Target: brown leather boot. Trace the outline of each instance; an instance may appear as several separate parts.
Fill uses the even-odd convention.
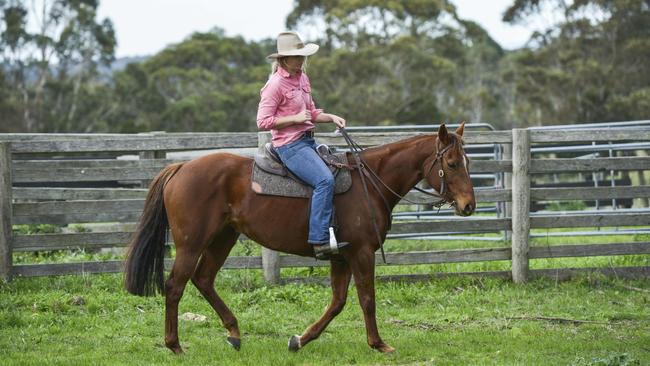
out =
[[[323,244],[317,245],[312,245],[314,252],[315,258],[321,260],[329,260],[333,254],[334,255],[339,254],[339,250],[345,247],[350,244],[347,242],[338,242],[334,247],[330,246],[330,243]]]
[[[330,237],[329,243],[311,245],[313,246],[314,254],[315,258],[321,260],[329,260],[333,254],[334,255],[339,254],[339,250],[345,247],[350,244],[347,242],[338,242],[334,234],[334,230],[331,226],[329,231]]]

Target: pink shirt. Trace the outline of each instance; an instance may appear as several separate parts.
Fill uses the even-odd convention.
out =
[[[309,80],[306,74],[299,72],[292,76],[280,66],[260,91],[261,99],[258,107],[257,120],[258,129],[271,130],[273,147],[278,147],[290,143],[299,139],[305,131],[313,129],[315,118],[324,111],[317,109],[311,96],[311,89]],[[297,114],[306,109],[311,112],[311,121],[293,125],[280,129],[274,129],[276,122],[279,117]]]

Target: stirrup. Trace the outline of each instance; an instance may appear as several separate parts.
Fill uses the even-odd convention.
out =
[[[339,250],[349,245],[349,242],[338,242],[335,236],[333,227],[329,227],[329,243],[313,245],[314,255],[316,259],[325,260],[329,260],[333,254],[334,255],[339,254]]]

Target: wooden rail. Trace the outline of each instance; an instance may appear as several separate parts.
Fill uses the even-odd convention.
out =
[[[0,278],[7,280],[14,276],[35,276],[80,273],[120,272],[123,268],[120,261],[25,265],[12,265],[12,252],[25,252],[76,249],[92,250],[110,247],[124,247],[132,234],[133,225],[142,211],[147,190],[143,188],[90,188],[50,187],[59,184],[93,184],[99,182],[139,183],[148,181],[165,166],[181,160],[166,158],[166,152],[190,150],[252,149],[269,140],[266,133],[218,133],[178,134],[152,133],[131,135],[113,134],[92,135],[74,134],[0,135]],[[512,231],[512,241],[509,247],[386,253],[387,265],[407,265],[486,261],[512,261],[511,278],[516,282],[523,282],[541,272],[530,271],[528,262],[532,259],[569,257],[650,254],[650,243],[640,242],[573,245],[530,246],[530,229],[577,227],[630,226],[650,227],[650,213],[628,213],[624,212],[555,214],[530,214],[530,202],[550,200],[587,200],[650,197],[650,186],[563,188],[530,188],[531,174],[595,171],[650,170],[650,157],[619,157],[588,159],[543,159],[531,157],[531,147],[537,144],[602,141],[650,141],[650,131],[623,129],[571,131],[538,131],[518,129],[511,131],[469,133],[465,140],[467,144],[506,144],[512,152],[511,157],[503,160],[473,159],[471,167],[472,173],[506,173],[509,179],[505,187],[476,190],[477,202],[512,203],[512,214],[501,217],[442,218],[394,222],[390,236],[417,233],[422,236],[444,232],[489,232]],[[264,248],[261,256],[229,257],[223,268],[254,268],[262,270],[267,281],[281,284],[280,268],[325,266],[329,263],[301,257],[282,255]],[[13,225],[92,223],[114,222],[128,224],[116,232],[90,232],[25,235],[11,231]],[[418,133],[375,132],[353,134],[362,146],[380,145],[412,136]],[[345,146],[341,136],[330,133],[318,135],[319,140],[332,146]],[[119,160],[114,157],[123,153],[139,155],[139,160]],[[410,200],[424,200],[422,193],[412,192],[406,197]],[[377,255],[377,265],[384,264]]]
[[[376,264],[380,266],[387,265],[412,265],[491,261],[507,261],[512,259],[510,247],[492,248],[394,253],[386,252],[386,259],[387,263],[383,263],[381,255],[376,255]],[[620,255],[650,254],[650,242],[634,242],[630,243],[575,245],[562,245],[543,247],[539,246],[530,248],[529,259],[575,257],[586,257]],[[118,272],[122,270],[123,261],[114,261],[23,265],[14,267],[14,274],[24,276],[38,276],[93,273]],[[239,257],[229,257],[224,264],[223,269],[263,269],[263,256],[241,256]],[[279,255],[279,264],[281,268],[304,267],[328,267],[330,263],[309,258],[285,255]],[[164,262],[167,270],[171,269],[173,261],[169,259]]]

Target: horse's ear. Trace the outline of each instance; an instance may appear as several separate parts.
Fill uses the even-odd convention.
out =
[[[441,142],[446,145],[449,143],[449,137],[447,129],[444,123],[440,125],[438,132],[438,137]]]
[[[461,122],[460,126],[456,129],[455,133],[460,137],[462,137],[464,132],[464,131],[465,121]]]

